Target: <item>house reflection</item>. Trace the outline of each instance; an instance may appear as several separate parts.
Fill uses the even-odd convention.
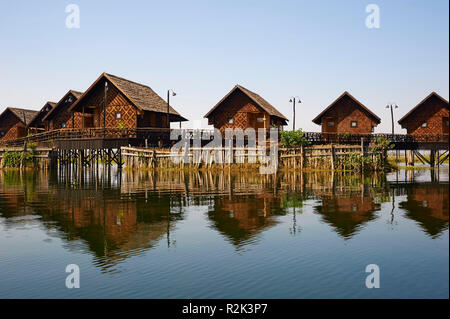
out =
[[[1,192],[9,195],[0,197],[0,216],[6,219],[5,226],[20,222],[27,222],[26,216],[38,216],[43,226],[47,228],[49,236],[55,236],[65,240],[65,245],[68,249],[88,251],[94,255],[94,263],[104,271],[108,271],[121,261],[150,249],[163,240],[165,245],[172,246],[171,233],[176,222],[183,218],[180,202],[177,196],[171,198],[152,193],[148,194],[121,194],[120,189],[100,186],[96,188],[85,185],[66,185],[60,181],[53,181],[53,187],[37,192],[29,190],[26,186],[16,186],[0,187]],[[42,189],[37,185],[37,189]]]
[[[165,237],[168,246],[171,246],[170,233],[174,226],[174,222],[182,218],[181,214],[171,212],[171,203],[169,198],[152,195],[143,198],[135,194],[131,196],[122,196],[118,190],[105,189],[71,190],[58,190],[56,195],[57,201],[41,210],[43,221],[53,222],[45,224],[52,226],[56,223],[68,241],[82,239],[88,246],[89,250],[95,255],[98,265],[106,269],[129,257],[143,252],[153,247]],[[148,205],[149,201],[153,205]]]
[[[338,234],[345,239],[349,239],[355,235],[366,223],[377,218],[375,212],[380,210],[380,204],[375,202],[372,196],[361,194],[360,196],[350,197],[345,197],[341,195],[331,196],[323,196],[319,205],[315,206],[315,212],[321,215],[323,221],[332,226]]]
[[[404,186],[404,190],[407,196],[407,200],[399,203],[400,208],[405,211],[405,217],[416,221],[424,231],[427,234],[433,238],[438,237],[444,230],[448,229],[449,219],[449,209],[448,184],[432,183],[419,183],[414,185],[414,187]]]
[[[282,205],[281,196],[264,192],[256,195],[237,195],[214,197],[213,204],[208,212],[208,217],[212,223],[213,228],[217,229],[223,235],[235,246],[239,249],[248,244],[257,241],[258,237],[257,235],[270,228],[278,224],[277,216],[284,215],[288,212]]]
[[[384,214],[398,214],[388,204],[392,200],[404,217],[416,221],[426,233],[432,237],[439,236],[448,226],[448,184],[387,182],[380,176],[370,175],[362,178],[354,174],[279,174],[272,176],[245,173],[203,172],[155,172],[79,171],[61,171],[33,174],[12,174],[0,171],[0,216],[6,220],[1,222],[5,227],[32,219],[40,220],[50,235],[62,238],[68,249],[87,251],[95,257],[95,264],[105,270],[114,270],[119,262],[161,244],[170,247],[174,244],[174,227],[178,221],[183,220],[185,208],[206,209],[209,224],[239,250],[245,246],[258,241],[266,231],[279,224],[287,225],[286,230],[295,235],[300,228],[303,203],[307,200],[313,205],[312,210],[342,238],[350,239],[368,224]],[[387,203],[386,210],[380,213],[382,203]],[[391,197],[392,195],[403,196],[400,200]],[[397,218],[395,222],[401,222],[403,218]],[[280,217],[290,213],[286,219]]]

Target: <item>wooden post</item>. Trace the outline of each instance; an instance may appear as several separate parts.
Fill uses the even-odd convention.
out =
[[[301,153],[300,164],[301,171],[303,171],[304,159],[304,146],[302,145],[301,144],[300,155]]]
[[[365,155],[364,144],[364,139],[362,136],[361,141],[361,155],[363,156]]]
[[[332,143],[331,148],[331,165],[333,172],[335,168],[334,165],[335,157],[334,159],[335,155],[334,146]]]
[[[435,165],[435,159],[436,151],[434,150],[430,150],[430,167],[434,167]]]
[[[411,150],[406,151],[408,152],[407,165],[410,166],[414,166],[414,152],[415,151]]]

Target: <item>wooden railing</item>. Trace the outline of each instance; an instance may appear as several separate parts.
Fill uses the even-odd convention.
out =
[[[169,141],[170,129],[166,128],[134,128],[130,129],[126,128],[95,128],[75,129],[65,128],[36,134],[14,140],[0,141],[0,146],[22,146],[26,144],[33,143],[37,144],[42,143],[47,143],[52,141],[70,139],[99,139],[103,138],[116,139],[136,139],[141,140],[158,138]],[[344,144],[360,144],[362,140],[366,143],[374,142],[376,138],[382,137],[394,143],[412,143],[435,142],[449,142],[449,134],[426,135],[388,134],[342,134],[314,132],[304,132],[306,138],[312,145],[319,144],[335,143]],[[212,133],[211,129],[202,129],[202,131]],[[192,133],[194,130],[184,130]]]

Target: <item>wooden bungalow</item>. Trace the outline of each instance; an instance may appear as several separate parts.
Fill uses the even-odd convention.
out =
[[[208,119],[208,124],[223,131],[228,128],[239,128],[243,129],[252,128],[256,130],[260,128],[270,129],[270,127],[277,127],[280,129],[287,124],[288,119],[267,101],[257,94],[237,84],[233,89],[218,102],[204,117]]]
[[[26,130],[27,124],[34,118],[38,111],[31,110],[25,109],[8,107],[4,111],[0,116],[0,140],[11,140],[24,137],[27,135]]]
[[[381,123],[381,119],[355,98],[349,93],[346,91],[341,95],[315,118],[312,120],[316,124],[321,125],[322,129],[322,133],[339,134],[347,133],[350,134],[371,134],[376,126]]]
[[[80,114],[80,121],[75,123],[75,127],[82,128],[127,128],[131,129],[136,128],[167,128],[170,126],[169,122],[179,122],[188,120],[182,116],[148,86],[127,80],[107,73],[103,73],[70,108],[70,112]],[[106,117],[104,117],[104,108],[105,95],[106,97]]]
[[[48,122],[43,121],[43,118],[55,107],[57,103],[55,102],[47,102],[36,115],[30,122],[31,123],[27,123],[28,131],[30,133],[38,133],[49,130],[48,129]]]
[[[65,128],[74,128],[74,118],[73,114],[68,110],[84,93],[76,91],[70,89],[57,104],[44,116],[43,115],[42,121],[46,123],[46,127],[50,130]]]
[[[416,135],[449,135],[449,102],[435,92],[432,92],[398,121],[398,122],[403,128],[407,130],[407,134]]]

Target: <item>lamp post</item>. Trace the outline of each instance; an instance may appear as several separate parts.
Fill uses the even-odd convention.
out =
[[[103,120],[103,136],[105,139],[106,133],[106,109],[107,99],[108,83],[109,82],[105,81],[104,95],[104,99],[103,112],[104,113]],[[83,119],[84,121],[84,118]]]
[[[394,107],[396,110],[398,107],[398,105],[394,103],[391,103],[386,106],[386,109],[390,109],[391,113],[392,130],[392,135],[394,135],[394,118],[393,111]]]
[[[289,102],[293,103],[293,131],[295,131],[295,108],[296,102],[301,103],[301,101],[299,97],[298,96],[294,96],[290,98]]]
[[[172,96],[176,96],[176,93],[171,89],[170,88],[167,92],[167,126],[170,130],[170,93],[172,93]]]

